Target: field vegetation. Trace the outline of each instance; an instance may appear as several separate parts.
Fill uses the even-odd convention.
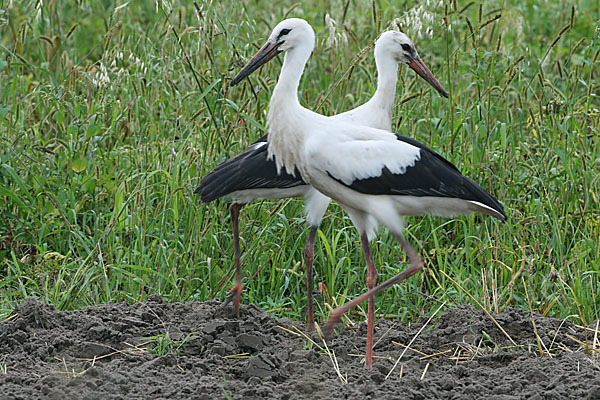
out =
[[[401,66],[394,120],[394,131],[414,138],[437,150],[502,202],[510,218],[504,223],[477,215],[452,219],[429,217],[407,218],[407,236],[427,262],[422,272],[378,297],[378,314],[407,321],[431,313],[443,302],[474,305],[495,312],[510,306],[588,324],[600,317],[600,68],[600,9],[597,1],[411,1],[359,0],[305,1],[293,4],[260,0],[231,3],[224,1],[0,1],[0,312],[5,314],[30,295],[67,309],[108,302],[138,302],[155,293],[173,302],[222,298],[233,283],[233,250],[227,200],[202,205],[193,192],[202,176],[265,133],[266,108],[283,58],[271,63],[237,87],[229,88],[229,81],[259,47],[279,20],[292,16],[305,18],[316,29],[317,45],[300,86],[302,104],[327,116],[363,104],[373,94],[377,81],[371,46],[380,32],[397,26],[411,36],[423,60],[451,94],[446,101],[407,68]],[[244,208],[240,223],[245,279],[244,303],[252,302],[274,314],[302,320],[306,302],[303,251],[307,231],[300,200],[263,201]],[[316,246],[315,281],[321,283],[317,321],[328,316],[327,304],[335,306],[365,290],[366,273],[357,234],[346,215],[334,204],[321,225]],[[372,245],[381,281],[405,267],[405,257],[391,235],[383,230]]]

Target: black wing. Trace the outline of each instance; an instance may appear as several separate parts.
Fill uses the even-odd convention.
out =
[[[209,174],[202,179],[199,186],[193,193],[199,194],[203,202],[210,202],[237,191],[253,189],[268,189],[279,188],[284,189],[306,184],[295,170],[295,177],[283,171],[278,175],[274,160],[267,160],[267,136],[265,135],[239,154],[221,163]]]
[[[459,171],[454,165],[445,159],[441,155],[415,140],[396,134],[398,140],[408,143],[421,149],[421,158],[411,167],[407,167],[404,174],[394,174],[387,167],[383,168],[379,176],[354,181],[348,185],[330,175],[333,179],[348,187],[361,193],[379,195],[396,195],[429,196],[456,198],[479,202],[495,210],[506,218],[503,206],[499,203],[497,199]]]

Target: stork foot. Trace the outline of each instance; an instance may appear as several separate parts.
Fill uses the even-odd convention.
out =
[[[229,303],[233,302],[233,313],[238,319],[240,316],[240,308],[242,289],[242,283],[236,283],[233,287],[228,293],[222,305],[225,308]]]

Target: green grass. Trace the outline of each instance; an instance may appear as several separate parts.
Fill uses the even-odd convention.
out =
[[[281,57],[251,76],[249,82],[230,89],[227,83],[270,33],[272,26],[287,16],[305,17],[315,28],[318,42],[300,87],[301,103],[328,116],[366,102],[374,90],[376,76],[372,53],[355,58],[378,34],[415,5],[409,1],[399,10],[396,2],[347,0],[323,3],[310,0],[289,8],[284,3],[259,0],[233,7],[225,2],[131,2],[116,10],[115,2],[1,2],[0,26],[0,313],[6,313],[29,296],[39,297],[65,310],[106,302],[139,301],[158,293],[173,302],[222,298],[232,284],[232,240],[227,202],[201,205],[193,192],[201,176],[263,134],[266,108],[282,61]],[[510,219],[505,224],[475,215],[450,220],[432,217],[408,218],[408,237],[427,260],[424,271],[378,297],[379,312],[409,319],[434,311],[435,299],[474,303],[464,290],[490,311],[509,306],[528,308],[525,285],[534,311],[557,318],[573,315],[584,324],[600,317],[600,107],[598,75],[600,36],[598,2],[581,0],[570,4],[543,1],[463,2],[450,1],[439,7],[425,6],[433,15],[433,38],[409,30],[422,57],[452,95],[448,101],[440,97],[406,68],[400,68],[394,123],[395,131],[415,138],[437,150],[504,203]],[[244,300],[277,314],[302,319],[306,298],[302,259],[306,230],[299,200],[256,203],[242,210],[241,229],[245,283]],[[330,207],[316,241],[316,282],[322,282],[338,303],[364,290],[366,274],[357,235],[348,218],[336,207]],[[381,281],[404,268],[404,258],[392,236],[383,231],[372,246]],[[326,11],[337,21],[337,33],[348,39],[327,47]],[[326,317],[326,311],[319,310],[318,321]]]

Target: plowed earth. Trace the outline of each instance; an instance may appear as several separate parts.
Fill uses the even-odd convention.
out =
[[[109,304],[65,312],[32,299],[27,300],[0,324],[0,399],[216,399],[220,398],[319,399],[481,399],[562,399],[567,398],[600,399],[600,373],[598,357],[585,353],[575,339],[593,346],[594,332],[577,327],[571,322],[533,315],[543,352],[541,357],[529,312],[512,309],[492,316],[507,333],[501,331],[489,315],[469,307],[446,308],[417,335],[427,320],[410,325],[384,320],[376,323],[376,357],[373,370],[366,371],[358,354],[364,353],[366,328],[364,323],[341,330],[327,342],[335,353],[340,373],[348,383],[343,383],[334,368],[332,358],[297,332],[306,329],[303,323],[274,318],[251,305],[242,307],[240,320],[231,316],[231,310],[216,302],[167,303],[158,296],[150,296],[146,302],[135,304]],[[315,333],[311,336],[320,347],[324,344]],[[391,373],[394,364],[404,351],[403,357]]]

